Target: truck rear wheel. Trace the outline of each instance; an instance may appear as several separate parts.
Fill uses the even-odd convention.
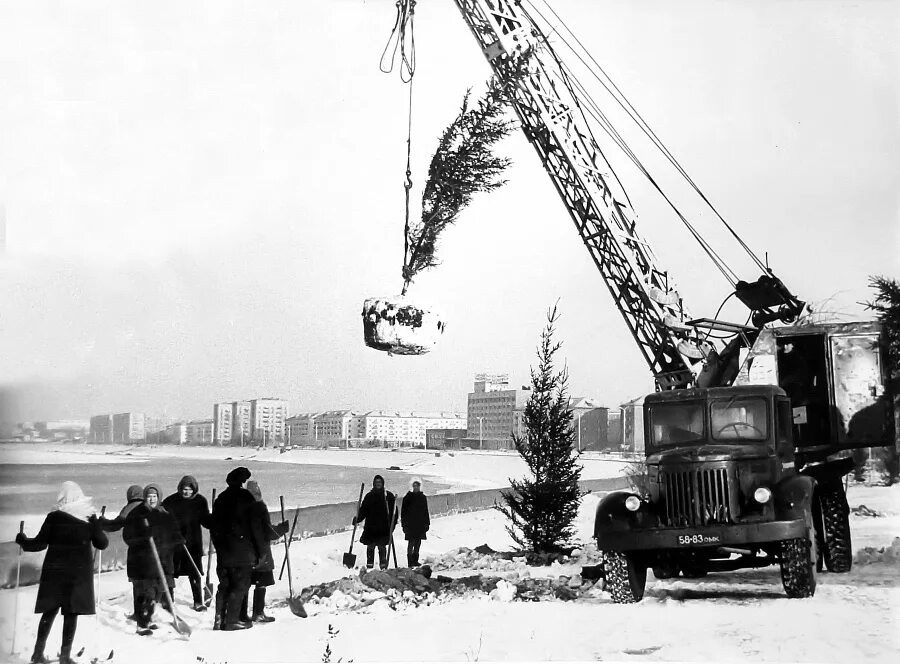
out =
[[[647,567],[636,562],[633,556],[626,553],[607,551],[605,555],[605,567],[607,587],[614,602],[622,604],[639,602],[643,597],[646,584]]]
[[[784,590],[789,598],[802,598],[811,597],[815,594],[816,584],[816,538],[811,515],[807,519],[809,526],[808,535],[804,538],[797,538],[781,541],[781,573]]]
[[[817,493],[822,516],[823,534],[823,550],[825,567],[829,572],[838,573],[850,572],[852,564],[852,549],[849,516],[849,507],[846,496],[840,483],[831,482],[826,484],[820,484]]]

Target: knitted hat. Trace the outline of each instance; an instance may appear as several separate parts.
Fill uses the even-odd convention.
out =
[[[148,496],[151,492],[156,494],[158,498],[161,498],[161,492],[158,485],[152,483],[145,486],[143,490],[143,498],[146,503]]]
[[[126,498],[128,502],[136,500],[143,500],[143,487],[135,484],[128,487],[126,494]]]
[[[230,486],[240,486],[252,476],[250,470],[245,467],[237,467],[228,473],[226,477],[226,483]]]

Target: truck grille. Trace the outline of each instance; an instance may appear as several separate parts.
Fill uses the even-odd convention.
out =
[[[665,503],[665,520],[667,526],[702,526],[712,524],[734,523],[733,503],[727,468],[714,469],[693,469],[685,471],[660,471],[660,479],[664,493]]]

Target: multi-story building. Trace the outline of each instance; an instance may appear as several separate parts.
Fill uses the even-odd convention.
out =
[[[219,445],[230,443],[233,437],[233,420],[234,406],[232,402],[216,403],[213,407],[213,441]]]
[[[639,454],[644,452],[644,434],[643,407],[644,397],[642,396],[625,403],[621,405],[622,418],[623,440],[622,447],[628,451]]]
[[[620,450],[623,442],[623,436],[622,413],[620,409],[611,410],[608,413],[608,422],[607,449],[618,451]]]
[[[427,441],[426,432],[430,429],[460,429],[465,427],[466,419],[462,414],[449,412],[431,413],[423,413],[392,411],[371,411],[357,417],[358,425],[358,437],[362,440],[400,446],[425,446]]]
[[[360,438],[359,414],[351,410],[334,410],[321,413],[316,416],[314,422],[314,439],[320,444],[334,444],[342,442],[347,443],[352,438]]]
[[[317,413],[302,413],[287,418],[285,422],[287,443],[291,445],[315,445],[315,431],[314,426]]]
[[[187,422],[185,426],[185,438],[186,444],[193,445],[210,445],[213,441],[213,419],[202,419]]]
[[[146,436],[145,417],[143,413],[134,413],[128,412],[113,415],[113,442],[125,444],[143,442]]]
[[[265,443],[271,441],[283,441],[286,433],[285,424],[288,411],[288,401],[275,398],[260,398],[251,400],[251,410],[250,414],[251,426],[251,436],[253,440]]]
[[[510,389],[507,374],[477,374],[475,378],[474,391],[468,394],[467,407],[467,441],[470,446],[482,448],[512,448],[512,435],[517,427],[516,411],[523,409],[531,393],[529,389]]]
[[[167,426],[165,432],[165,437],[168,443],[171,444],[182,445],[187,443],[187,424],[183,422],[178,422]]]
[[[251,401],[236,401],[231,403],[232,411],[232,418],[231,431],[232,441],[238,441],[249,444],[252,437]]]
[[[107,415],[98,415],[90,417],[89,430],[89,441],[93,443],[113,443],[113,415],[105,414]]]

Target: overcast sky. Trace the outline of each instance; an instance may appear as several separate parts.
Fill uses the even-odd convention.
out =
[[[174,417],[211,417],[212,402],[272,395],[290,399],[292,412],[332,409],[463,410],[476,371],[506,372],[515,386],[526,383],[547,309],[559,300],[558,336],[571,374],[570,391],[614,405],[653,388],[650,374],[535,153],[519,132],[500,147],[514,161],[505,188],[476,199],[440,243],[441,266],[417,280],[409,294],[442,310],[449,328],[430,356],[393,358],[363,346],[360,310],[365,297],[398,293],[401,286],[406,90],[397,77],[379,73],[378,62],[394,18],[394,0],[211,2],[0,2],[0,201],[7,215],[7,247],[0,269],[0,410],[21,419],[52,419],[131,410]],[[858,303],[871,297],[867,275],[900,273],[898,84],[900,4],[892,1],[636,2],[629,0],[556,0],[552,4],[730,222],[799,297],[851,318],[870,317]],[[490,70],[451,0],[423,0],[417,4],[412,176],[419,192],[437,136],[453,118],[466,88],[483,86]],[[729,287],[631,168],[619,170],[639,217],[640,230],[673,276],[694,316],[713,316]],[[759,275],[703,209],[679,193],[701,230],[749,281]],[[720,317],[744,320],[739,304]],[[651,154],[635,137],[635,151]]]

